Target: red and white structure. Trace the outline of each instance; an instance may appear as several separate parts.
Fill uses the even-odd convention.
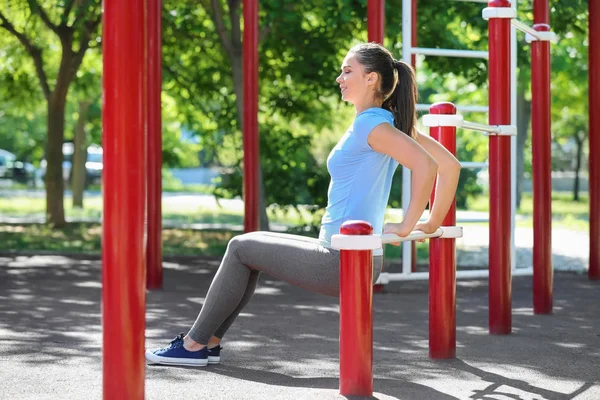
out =
[[[534,313],[552,313],[551,207],[550,148],[550,85],[549,42],[555,40],[555,36],[548,27],[548,1],[536,0],[534,5],[535,25],[531,28],[516,19],[516,5],[506,0],[491,0],[482,12],[482,17],[489,21],[489,52],[461,50],[417,48],[410,46],[408,36],[415,18],[410,18],[413,1],[404,0],[403,5],[403,57],[407,62],[412,55],[487,58],[489,67],[489,107],[474,106],[458,107],[461,112],[489,112],[489,125],[477,124],[466,121],[460,116],[425,115],[422,120],[425,126],[449,126],[482,131],[490,136],[489,165],[478,163],[463,163],[463,167],[489,167],[490,185],[490,226],[489,269],[484,270],[458,271],[457,278],[489,277],[490,285],[490,333],[506,334],[511,332],[511,275],[534,275]],[[532,101],[534,196],[534,249],[533,268],[516,270],[515,265],[514,222],[516,207],[516,78],[516,29],[526,32],[526,40],[532,44],[532,75],[533,97]],[[411,273],[412,256],[407,243],[403,248],[403,268],[401,274],[383,274],[380,283],[390,280],[424,279],[426,274]],[[405,170],[403,177],[403,207],[407,208],[410,198],[410,171]],[[419,105],[418,109],[424,110],[428,105]]]
[[[456,303],[455,270],[455,238],[462,237],[462,228],[454,226],[440,228],[431,235],[416,230],[404,238],[394,234],[374,235],[372,226],[364,221],[347,221],[342,226],[339,234],[331,236],[332,247],[340,250],[340,394],[344,396],[373,396],[373,333],[372,310],[373,288],[373,250],[382,248],[383,244],[397,242],[408,242],[421,239],[429,239],[433,250],[431,258],[432,268],[429,297],[430,306],[429,319],[429,356],[437,359],[454,358],[456,350],[456,322],[455,307]]]
[[[103,4],[103,107],[104,187],[102,295],[103,329],[103,398],[144,399],[144,372],[145,288],[158,288],[162,285],[160,183],[161,152],[160,127],[161,33],[160,20],[161,0],[105,0]],[[455,140],[455,128],[475,129],[490,132],[490,177],[494,180],[490,222],[497,228],[491,248],[498,246],[490,255],[490,287],[494,286],[497,305],[490,305],[490,332],[510,333],[510,276],[522,272],[514,269],[514,244],[511,240],[515,213],[516,142],[511,138],[516,120],[516,28],[524,30],[532,41],[534,87],[533,111],[534,137],[534,182],[535,213],[534,308],[536,313],[552,312],[552,276],[550,246],[550,205],[544,199],[550,200],[548,144],[549,118],[549,40],[554,39],[549,27],[548,0],[534,0],[534,25],[532,29],[514,20],[516,1],[492,0],[485,14],[490,21],[490,52],[416,48],[415,10],[417,0],[403,0],[403,59],[410,63],[414,55],[490,58],[490,106],[457,106],[459,112],[490,112],[489,126],[473,124],[452,116],[457,110],[450,104],[437,105],[430,110],[431,135],[443,142]],[[343,295],[343,343],[356,339],[367,352],[358,372],[352,369],[354,360],[345,349],[340,386],[346,394],[372,392],[372,326],[364,322],[370,320],[372,268],[368,268],[370,250],[344,250],[344,263],[355,267],[343,268],[342,292],[354,288],[364,294],[353,302]],[[258,0],[243,0],[244,18],[244,173],[245,231],[258,229],[258,57]],[[430,309],[430,355],[453,356],[455,336],[451,331],[455,306],[454,267],[437,268],[433,265],[450,265],[455,256],[449,243],[459,234],[443,228],[430,243],[430,256],[434,254],[430,275],[411,274],[411,248],[405,245],[402,279],[430,279],[433,293],[444,292],[446,297],[435,298]],[[589,85],[590,279],[600,279],[600,160],[600,113],[591,112],[600,108],[600,24],[589,24]],[[384,0],[368,0],[369,40],[384,43]],[[589,21],[600,21],[600,2],[589,1]],[[404,180],[405,208],[410,197],[410,176],[405,170]],[[357,312],[361,330],[347,321]],[[458,271],[456,278],[488,273]],[[455,220],[448,216],[443,224],[453,226]],[[396,280],[395,276],[383,273],[381,279]],[[501,162],[511,166],[509,174],[501,168]],[[463,163],[464,167],[482,167],[471,163]],[[379,237],[377,244],[386,242],[386,237]],[[417,109],[426,110],[430,105],[420,105]],[[423,237],[413,234],[408,239]],[[470,0],[481,4],[486,0]]]

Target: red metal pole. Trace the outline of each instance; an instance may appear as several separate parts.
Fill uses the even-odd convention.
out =
[[[146,208],[145,196],[146,190],[145,157],[146,129],[144,115],[146,111],[144,83],[144,15],[144,0],[104,0],[103,27],[103,145],[104,149],[103,192],[104,202],[102,259],[103,369],[103,399],[143,399],[145,366],[144,357],[145,306],[145,234],[144,224]]]
[[[511,157],[509,136],[490,136],[489,151],[490,203],[489,287],[489,331],[493,334],[507,334],[511,332],[511,214],[511,182],[510,167]],[[511,86],[510,73],[510,18],[489,18],[489,125],[511,125],[510,90]],[[488,7],[511,7],[510,1],[505,0],[489,0]]]
[[[244,227],[246,232],[259,230],[259,190],[258,186],[259,162],[258,113],[258,0],[243,0],[244,29],[243,44],[243,57],[244,61],[243,80],[243,115],[244,180],[244,205],[245,209],[244,220]]]
[[[385,0],[368,0],[367,8],[368,34],[368,42],[376,42],[383,45],[385,34]]]
[[[588,1],[589,15],[588,19],[589,29],[588,63],[589,85],[589,156],[589,193],[590,253],[590,263],[588,273],[589,279],[600,280],[600,157],[596,154],[600,154],[600,115],[598,111],[600,107],[600,49],[600,23],[600,5],[598,1]]]
[[[552,186],[551,181],[551,126],[550,105],[551,101],[550,92],[550,41],[537,41],[531,42],[532,66],[532,161],[533,185],[533,233],[534,237],[533,252],[533,302],[535,314],[551,314],[553,309],[552,298],[553,278],[551,237],[552,229],[551,220],[552,216],[551,205]],[[534,30],[539,31],[550,31],[549,23],[548,0],[534,0]]]
[[[373,292],[372,288],[373,268],[372,250],[340,250],[340,394],[344,396],[372,396],[373,390],[372,358],[373,350],[372,307]],[[346,235],[369,235],[373,234],[373,228],[369,223],[362,221],[355,221],[342,224],[340,233]]]
[[[417,0],[412,0],[411,7],[411,47],[417,47]],[[412,241],[411,244],[411,272],[417,272],[417,259],[416,242]],[[412,67],[416,70],[416,55],[412,53],[411,58],[411,63]]]
[[[368,35],[368,42],[375,42],[383,45],[385,34],[385,0],[368,0],[367,9]],[[383,293],[385,285],[381,284],[376,284],[373,288],[374,293]]]
[[[411,18],[411,46],[416,48],[418,43],[417,26],[417,12],[418,4],[417,0],[411,0],[412,2],[411,9],[412,13]],[[412,53],[411,58],[411,64],[416,70],[416,55]]]
[[[162,164],[161,97],[162,76],[161,67],[162,56],[161,49],[161,0],[147,0],[147,34],[146,38],[147,64],[147,115],[148,129],[147,186],[148,217],[147,228],[147,288],[152,289],[162,288],[162,214],[161,209],[162,187]]]
[[[455,239],[430,239],[429,243],[430,255],[429,296],[429,354],[431,358],[439,359],[456,357],[456,272]],[[456,154],[456,127],[430,127],[430,136],[439,142],[454,155]],[[456,114],[456,108],[453,103],[442,102],[433,104],[430,108],[430,114]],[[443,226],[456,226],[456,203],[454,199],[450,208],[442,223]],[[430,204],[434,204],[435,196],[435,187],[431,197]]]

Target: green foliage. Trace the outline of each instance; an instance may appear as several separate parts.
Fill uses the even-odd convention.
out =
[[[260,148],[260,156],[266,195],[267,204],[278,204],[284,208],[299,205],[313,205],[318,208],[326,206],[326,198],[329,176],[324,165],[317,162],[311,151],[311,137],[307,135],[295,135],[285,125],[267,124],[261,125]],[[231,173],[224,175],[215,190],[215,194],[220,197],[230,198],[241,195],[242,181],[242,163],[240,159],[234,166]]]

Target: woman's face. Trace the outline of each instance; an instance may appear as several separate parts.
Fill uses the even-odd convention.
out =
[[[341,73],[336,80],[340,87],[342,100],[355,104],[358,102],[363,102],[367,97],[371,83],[369,80],[369,74],[365,74],[363,67],[356,58],[354,53],[348,53],[342,64]]]

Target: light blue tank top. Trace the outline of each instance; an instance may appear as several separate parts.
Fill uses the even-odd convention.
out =
[[[322,221],[319,237],[321,245],[331,248],[331,236],[338,233],[342,223],[348,220],[364,220],[372,224],[375,234],[382,234],[384,215],[389,198],[393,175],[399,163],[387,155],[374,151],[368,143],[368,137],[373,128],[382,123],[394,124],[393,114],[389,111],[381,108],[370,108],[357,115],[353,123],[330,153],[327,160],[327,167],[331,177],[328,193],[328,203]],[[381,251],[374,251],[374,255],[381,254]]]

